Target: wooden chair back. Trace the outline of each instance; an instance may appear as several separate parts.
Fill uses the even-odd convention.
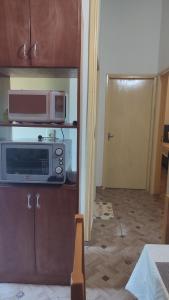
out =
[[[74,258],[73,271],[71,275],[71,300],[86,300],[85,281],[85,276],[84,257],[84,225],[83,216],[81,215],[76,215],[75,218],[76,226],[75,245],[74,254]]]

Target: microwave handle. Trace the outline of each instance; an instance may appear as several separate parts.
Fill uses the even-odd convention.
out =
[[[31,194],[29,192],[27,195],[27,205],[28,209],[31,209],[32,208],[31,201]]]
[[[34,196],[36,196],[36,208],[39,209],[40,209],[40,204],[39,200],[40,198],[40,194],[38,193]]]

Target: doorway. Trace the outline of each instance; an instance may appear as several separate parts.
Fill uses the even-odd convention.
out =
[[[150,165],[150,157],[152,141],[152,116],[153,98],[154,78],[128,77],[115,77],[109,76],[108,81],[108,92],[106,105],[105,126],[104,159],[103,187],[116,188],[141,189],[149,189]]]

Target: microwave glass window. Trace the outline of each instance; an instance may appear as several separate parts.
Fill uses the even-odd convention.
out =
[[[65,111],[65,96],[61,96],[63,95],[59,96],[57,96],[59,95],[55,96],[55,112],[56,114],[61,113],[63,113],[64,115]]]
[[[48,175],[49,173],[49,151],[46,149],[36,149],[12,148],[8,148],[6,151],[6,168],[7,174],[13,174],[42,175]]]

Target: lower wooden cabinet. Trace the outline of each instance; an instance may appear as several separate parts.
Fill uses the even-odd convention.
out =
[[[3,280],[3,275],[5,280],[7,279],[7,275],[19,273],[20,274],[33,274],[35,271],[34,246],[34,206],[32,209],[28,209],[27,204],[27,195],[24,189],[20,189],[18,192],[16,189],[0,188],[0,279]]]
[[[74,241],[74,216],[76,212],[75,207],[75,203],[73,194],[71,190],[62,190],[62,194],[58,188],[54,193],[52,189],[47,190],[42,188],[41,193],[39,200],[39,208],[36,208],[35,221],[35,229],[36,251],[36,260],[37,274],[45,276],[56,276],[57,274],[64,279],[63,277],[70,278],[70,274],[72,270],[73,255]]]
[[[77,190],[69,187],[37,186],[0,186],[0,282],[15,282],[34,283],[69,284],[73,263],[74,239],[74,216],[77,212]]]

